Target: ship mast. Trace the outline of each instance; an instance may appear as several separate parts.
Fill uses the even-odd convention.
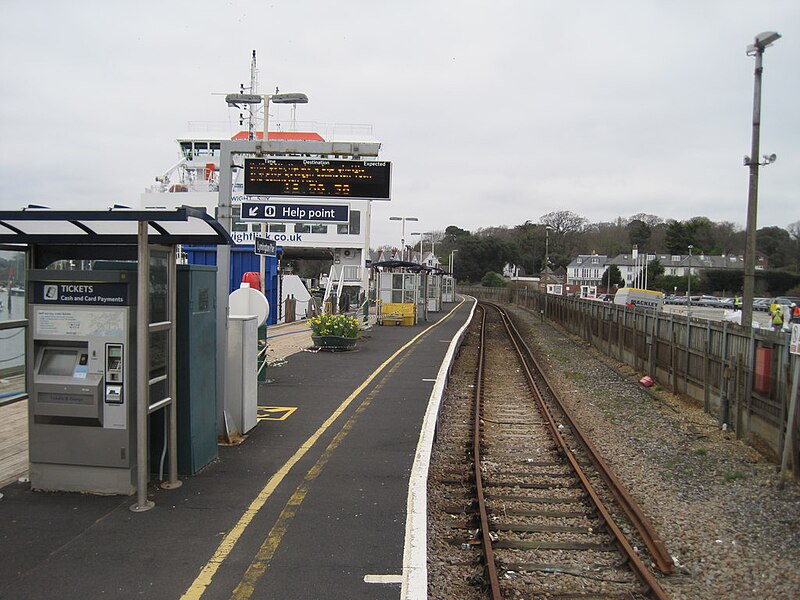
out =
[[[248,104],[248,139],[253,141],[255,128],[257,105],[253,104]],[[250,90],[250,94],[257,94],[257,90],[258,84],[257,79],[256,54],[256,50],[252,50]]]

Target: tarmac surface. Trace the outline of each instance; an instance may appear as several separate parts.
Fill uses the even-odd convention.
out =
[[[305,323],[269,328],[267,382],[259,385],[259,423],[239,446],[219,447],[219,458],[172,491],[149,485],[148,496],[156,507],[142,514],[129,511],[135,497],[32,492],[28,483],[16,482],[1,489],[0,599],[99,598],[291,598],[400,598],[402,579],[408,576],[407,523],[412,467],[433,389],[442,385],[443,363],[452,357],[451,343],[468,318],[473,303],[450,304],[416,327],[372,327],[353,352],[312,352]]]

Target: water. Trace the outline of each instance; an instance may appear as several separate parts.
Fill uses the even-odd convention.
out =
[[[17,329],[0,330],[0,376],[5,376],[10,370],[14,372],[23,370],[25,359],[24,355],[25,345],[25,328],[15,328]],[[25,315],[25,299],[23,295],[10,294],[4,289],[0,289],[0,299],[2,303],[0,310],[0,321],[23,319]]]

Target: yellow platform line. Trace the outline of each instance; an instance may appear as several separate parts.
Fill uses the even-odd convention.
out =
[[[295,464],[300,461],[317,441],[365,388],[393,361],[404,351],[431,330],[451,317],[464,301],[463,298],[447,315],[418,334],[400,348],[370,374],[337,408],[268,481],[234,526],[225,536],[212,556],[189,587],[181,597],[181,600],[198,600],[211,584],[214,576],[222,564],[226,560],[246,529],[275,490]]]

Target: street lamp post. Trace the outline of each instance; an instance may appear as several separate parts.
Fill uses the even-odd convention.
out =
[[[433,236],[433,232],[411,232],[410,235],[415,236],[420,236],[420,263],[422,263],[424,259],[424,236],[430,236],[431,249],[430,251],[432,255],[432,265],[430,266],[435,266],[435,258],[434,254],[435,250],[435,242]]]
[[[277,94],[262,95],[264,100],[263,139],[266,143],[268,139],[269,105],[271,101],[274,104],[304,104],[308,103],[308,98],[306,94],[302,93],[275,93]]]
[[[458,251],[458,249],[452,249],[450,255],[449,267],[450,269],[450,274],[455,280],[454,267],[454,256]]]
[[[749,167],[749,188],[747,209],[746,238],[742,303],[741,325],[749,329],[752,325],[752,317],[755,282],[755,267],[758,177],[758,168],[761,164],[769,164],[774,161],[774,155],[766,157],[764,163],[759,162],[761,86],[763,66],[762,61],[764,50],[781,37],[778,33],[769,31],[758,34],[755,38],[754,43],[747,47],[747,55],[755,57],[753,115],[751,153],[749,157],[745,157],[744,164]]]
[[[420,254],[420,258],[419,263],[422,264],[423,258],[423,233],[421,232],[411,232],[410,235],[413,236],[419,236],[419,242],[420,248],[419,252]]]
[[[435,248],[434,233],[432,232],[426,232],[424,234],[426,235],[430,235],[431,248],[432,260],[432,266],[434,266],[435,267],[437,263],[435,255]]]
[[[270,102],[277,104],[303,104],[308,103],[307,95],[302,93],[293,93],[262,95],[264,104],[263,131],[263,141],[268,143],[268,134],[269,106]],[[262,293],[266,294],[265,276],[266,278],[266,257],[262,254],[259,258],[259,271],[262,289]],[[261,237],[266,237],[267,229],[267,222],[262,222],[260,227]]]
[[[408,216],[390,216],[389,219],[391,221],[402,221],[401,236],[401,260],[404,260],[405,254],[405,225],[406,221],[419,221],[418,217]]]
[[[545,262],[543,271],[544,273],[545,284],[544,289],[545,294],[544,301],[544,309],[545,315],[547,315],[548,301],[548,289],[547,287],[549,279],[548,269],[549,265],[549,233],[552,228],[548,225],[546,228],[545,258]]]

